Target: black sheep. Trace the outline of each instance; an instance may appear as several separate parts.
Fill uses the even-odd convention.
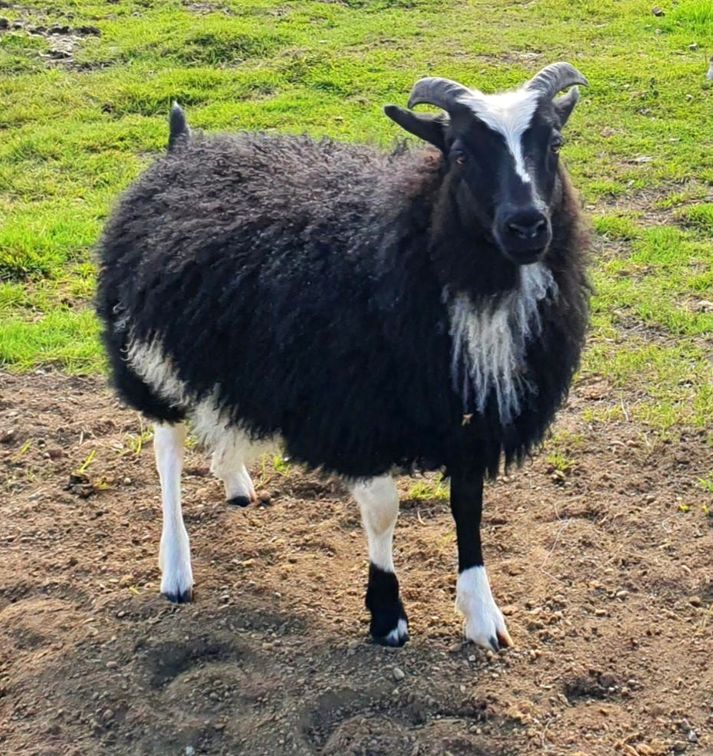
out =
[[[213,453],[213,469],[224,481],[228,499],[243,506],[256,496],[245,465],[262,441],[280,438],[291,459],[347,478],[360,505],[369,540],[370,568],[367,596],[373,638],[397,646],[409,637],[390,549],[399,504],[391,470],[442,469],[449,475],[459,554],[458,605],[465,615],[467,638],[494,649],[511,643],[503,618],[492,597],[482,558],[479,530],[484,476],[496,474],[500,463],[520,462],[544,435],[567,392],[584,343],[589,295],[580,207],[558,158],[562,129],[579,97],[576,87],[557,100],[559,91],[587,80],[567,63],[549,65],[517,91],[488,96],[446,79],[423,79],[414,86],[408,107],[427,102],[444,111],[435,117],[388,105],[386,115],[433,146],[385,153],[370,147],[263,134],[199,137],[190,135],[181,110],[173,108],[169,150],[126,192],[107,226],[101,245],[98,304],[115,385],[122,398],[157,423],[155,445],[163,495],[164,527],[161,545],[162,592],[178,603],[192,598],[192,578],[188,538],[181,516],[180,478],[185,418]]]

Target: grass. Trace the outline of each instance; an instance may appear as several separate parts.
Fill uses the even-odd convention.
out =
[[[705,427],[713,413],[710,341],[713,328],[713,228],[713,121],[710,117],[713,89],[704,77],[713,48],[713,7],[708,0],[662,0],[663,16],[653,16],[650,0],[603,0],[597,3],[428,0],[247,0],[192,4],[188,1],[100,3],[82,0],[40,0],[1,9],[11,28],[0,35],[0,363],[14,372],[50,364],[72,373],[97,373],[105,369],[91,304],[94,274],[92,248],[115,198],[166,145],[166,113],[174,97],[188,108],[191,125],[206,129],[271,129],[389,145],[398,133],[380,111],[384,102],[404,103],[415,78],[432,73],[454,77],[489,91],[515,85],[553,59],[571,60],[591,79],[571,123],[563,155],[592,215],[599,253],[594,260],[595,296],[591,339],[582,375],[604,377],[622,399],[621,406],[591,420],[605,422],[621,411],[665,434],[684,427]],[[32,33],[52,25],[73,27],[74,35]],[[70,58],[57,58],[59,48],[69,51]]]
[[[411,484],[406,497],[408,500],[419,501],[449,501],[449,484],[438,474],[434,476],[426,478],[420,478]]]

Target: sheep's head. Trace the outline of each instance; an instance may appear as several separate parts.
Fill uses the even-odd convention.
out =
[[[561,132],[578,100],[578,84],[588,84],[583,75],[568,63],[555,63],[545,68],[517,91],[488,95],[443,78],[424,78],[414,86],[406,109],[391,105],[385,108],[386,114],[404,129],[431,143],[444,153],[447,169],[447,185],[452,192],[461,218],[466,223],[476,223],[490,234],[506,257],[517,264],[527,264],[537,261],[546,251],[552,238],[551,209],[559,194],[558,153],[563,141]],[[422,103],[434,105],[446,112],[437,116],[414,113],[410,108]],[[558,92],[570,87],[569,93],[557,99]]]

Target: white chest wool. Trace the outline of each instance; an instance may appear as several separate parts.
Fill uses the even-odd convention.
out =
[[[454,389],[461,394],[466,413],[474,406],[477,412],[482,414],[490,396],[495,394],[501,423],[508,424],[520,413],[523,397],[534,389],[525,372],[525,353],[528,343],[539,336],[541,329],[541,318],[538,307],[544,299],[557,297],[557,286],[551,271],[542,262],[519,268],[520,281],[517,287],[506,294],[474,301],[466,294],[459,294],[449,299],[450,333],[452,339],[451,372]]]

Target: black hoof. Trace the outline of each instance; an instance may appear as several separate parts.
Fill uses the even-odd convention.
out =
[[[375,644],[387,647],[401,647],[409,640],[408,625],[404,614],[403,619],[399,620],[392,630],[382,635],[376,634],[372,631],[372,640]]]
[[[384,571],[371,564],[369,574],[369,582],[366,599],[366,604],[371,614],[370,633],[374,642],[380,645],[395,647],[403,646],[408,639],[408,619],[399,596],[398,581],[394,573]]]
[[[172,603],[178,604],[182,604],[191,603],[193,600],[193,591],[191,587],[185,591],[180,592],[176,593],[163,593],[165,598]]]
[[[236,496],[226,501],[229,506],[234,506],[243,508],[248,506],[252,502],[248,496]]]

